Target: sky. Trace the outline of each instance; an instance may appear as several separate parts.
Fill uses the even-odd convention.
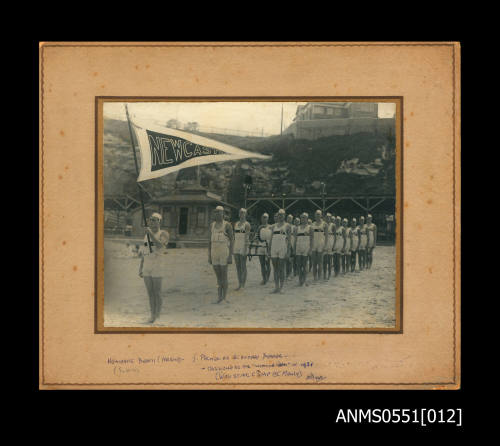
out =
[[[293,120],[298,105],[306,102],[151,102],[147,103],[134,102],[128,104],[129,113],[131,117],[141,121],[152,121],[157,124],[164,125],[170,119],[177,119],[183,124],[188,122],[195,121],[202,127],[215,127],[250,132],[269,134],[279,134],[281,123],[281,108],[283,104],[283,129],[287,128]],[[126,120],[124,103],[118,102],[105,102],[103,113],[106,118]],[[379,103],[379,117],[393,117],[395,112],[395,103]]]

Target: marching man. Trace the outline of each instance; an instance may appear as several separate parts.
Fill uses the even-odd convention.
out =
[[[358,257],[360,270],[364,270],[367,265],[367,255],[366,257],[367,250],[367,241],[368,243],[367,229],[364,216],[360,216],[359,233],[359,238]]]
[[[150,227],[146,226],[145,229],[146,234],[144,238],[144,243],[139,270],[139,276],[143,278],[148,294],[150,305],[151,317],[147,323],[153,323],[160,315],[162,304],[161,290],[162,284],[162,279],[165,274],[167,247],[169,239],[169,235],[167,231],[160,229],[160,224],[162,217],[159,213],[153,213],[149,219],[149,223]]]
[[[271,237],[271,225],[269,225],[269,215],[265,212],[261,217],[261,224],[257,230],[257,238],[260,245],[257,252],[259,254],[259,258],[261,269],[262,280],[261,285],[265,285],[269,279],[271,268],[270,264],[270,260],[267,255],[267,249],[269,245]]]
[[[208,255],[208,262],[212,265],[217,278],[218,294],[218,299],[216,304],[226,300],[228,286],[227,271],[227,265],[232,263],[233,241],[233,230],[231,224],[224,220],[224,208],[218,205],[215,210],[215,221],[211,223],[209,236]]]
[[[367,255],[366,253],[367,261],[367,268],[370,269],[373,261],[373,252],[376,246],[377,238],[377,229],[376,225],[372,221],[372,215],[368,213],[367,218],[367,222],[366,226],[367,232]]]
[[[234,238],[235,236],[233,252],[236,266],[238,281],[239,284],[235,291],[237,291],[245,287],[247,275],[247,265],[246,265],[248,250],[250,233],[251,229],[250,223],[246,220],[247,210],[242,207],[239,212],[239,221],[234,224]]]
[[[275,288],[271,293],[282,293],[283,285],[285,281],[285,270],[287,261],[290,251],[290,243],[291,229],[289,224],[285,222],[285,216],[286,214],[284,209],[280,209],[276,215],[277,221],[271,228],[272,232],[269,249],[269,255],[271,258],[273,268]]]

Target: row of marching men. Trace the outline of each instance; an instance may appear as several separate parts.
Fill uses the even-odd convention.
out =
[[[306,212],[296,218],[291,214],[287,216],[284,209],[280,209],[274,216],[274,224],[269,224],[269,215],[265,212],[261,217],[261,223],[255,233],[255,237],[251,240],[251,227],[247,219],[247,212],[244,208],[239,210],[239,219],[234,225],[224,220],[224,208],[218,205],[215,212],[215,221],[211,224],[208,260],[212,265],[216,274],[219,294],[217,304],[227,298],[227,265],[231,263],[234,256],[238,280],[237,291],[245,287],[247,276],[247,255],[259,255],[262,279],[261,286],[269,281],[272,267],[275,287],[271,293],[282,293],[285,280],[298,275],[298,285],[307,286],[307,274],[312,271],[314,280],[330,280],[333,271],[334,276],[355,271],[357,263],[359,270],[369,269],[373,261],[373,254],[377,241],[377,228],[370,215],[360,218],[359,225],[355,218],[350,220],[327,213],[324,217],[321,210],[316,211],[312,220]]]

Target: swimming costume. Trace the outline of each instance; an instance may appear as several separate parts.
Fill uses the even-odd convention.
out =
[[[306,256],[309,254],[310,246],[310,226],[306,225],[303,229],[301,226],[297,227],[296,240],[296,256]]]
[[[212,222],[211,227],[211,257],[212,265],[227,265],[227,261],[229,256],[229,247],[230,243],[229,238],[226,231],[226,226],[228,223],[224,221],[221,227],[216,227],[216,222]]]

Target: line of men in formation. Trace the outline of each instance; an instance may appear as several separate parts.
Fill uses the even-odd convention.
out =
[[[272,266],[275,287],[271,293],[281,293],[286,279],[293,275],[299,277],[299,286],[307,286],[307,273],[312,270],[314,280],[329,280],[333,272],[334,276],[354,272],[357,262],[360,270],[369,269],[373,261],[373,254],[377,241],[377,228],[369,214],[366,219],[362,216],[359,222],[354,218],[350,220],[327,213],[324,217],[321,210],[316,210],[313,221],[306,212],[295,218],[292,214],[286,216],[285,209],[280,209],[274,216],[274,224],[269,224],[269,215],[265,212],[261,217],[261,225],[256,229],[254,240],[250,239],[251,227],[246,218],[247,212],[244,208],[239,210],[239,219],[234,225],[224,220],[224,208],[218,205],[215,212],[215,221],[211,223],[208,261],[213,267],[217,278],[218,290],[218,303],[226,299],[228,282],[227,277],[227,265],[231,263],[234,255],[238,280],[238,290],[244,288],[247,276],[246,260],[248,255],[259,255],[262,278],[261,286],[269,281]]]

